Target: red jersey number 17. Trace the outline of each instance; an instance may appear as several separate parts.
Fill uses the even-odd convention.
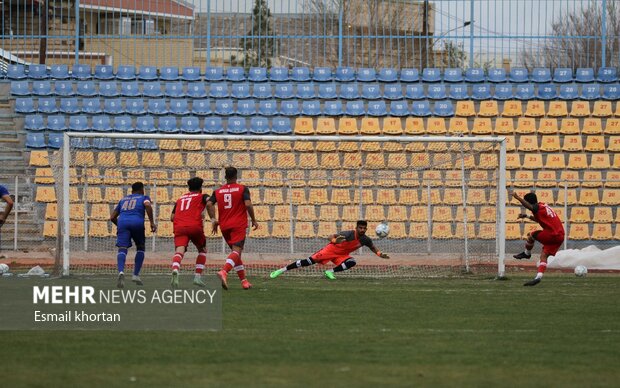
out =
[[[181,201],[180,211],[188,210],[190,206],[192,198],[182,198]]]

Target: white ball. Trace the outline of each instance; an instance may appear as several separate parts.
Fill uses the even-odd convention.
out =
[[[389,233],[389,225],[386,223],[381,223],[379,224],[378,224],[375,230],[376,234],[379,238],[385,238]]]
[[[584,277],[586,276],[588,271],[586,266],[581,265],[579,265],[575,267],[574,272],[576,276],[580,277]]]
[[[9,267],[8,265],[4,263],[0,263],[0,274],[8,273],[10,268]]]

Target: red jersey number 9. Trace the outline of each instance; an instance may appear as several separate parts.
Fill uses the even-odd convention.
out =
[[[223,198],[224,198],[225,205],[224,207],[225,209],[229,209],[232,208],[232,195],[230,194],[224,194]]]

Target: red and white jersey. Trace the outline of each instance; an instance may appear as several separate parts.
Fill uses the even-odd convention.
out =
[[[173,226],[176,228],[179,227],[203,227],[203,215],[206,205],[206,195],[199,192],[188,192],[180,197],[176,202],[173,210],[174,214]]]
[[[544,230],[546,230],[555,235],[560,235],[564,236],[565,231],[564,230],[563,224],[556,213],[545,203],[540,202],[533,206],[533,214],[535,221],[539,223]]]
[[[210,202],[218,205],[218,217],[220,229],[225,230],[240,228],[246,229],[248,225],[247,210],[244,200],[250,200],[250,193],[248,188],[240,184],[235,183],[231,184],[226,184],[215,190],[209,199]]]

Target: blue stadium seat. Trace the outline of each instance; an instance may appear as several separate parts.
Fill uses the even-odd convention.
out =
[[[202,116],[211,114],[211,105],[210,100],[206,99],[193,100],[191,113],[195,115]]]
[[[46,140],[45,139],[45,135],[42,133],[30,132],[32,133],[27,133],[26,137],[26,141],[25,144],[27,148],[36,149],[47,148]]]
[[[470,68],[465,71],[465,81],[468,82],[473,83],[477,83],[484,82],[485,80],[485,74],[484,69],[480,68]]]
[[[105,97],[115,97],[120,96],[120,94],[118,90],[118,86],[116,81],[101,81],[99,84],[99,95]]]
[[[535,94],[535,90],[533,85],[531,84],[520,84],[516,86],[515,97],[516,99],[523,100],[529,100],[534,98]]]
[[[154,81],[158,79],[157,68],[154,66],[140,66],[139,71],[137,78],[140,80],[145,81]]]
[[[98,94],[97,89],[95,82],[86,80],[87,81],[78,81],[77,84],[77,95],[84,97],[90,97],[95,96]]]
[[[161,85],[159,81],[149,81],[143,83],[143,92],[142,92],[145,97],[154,98],[159,98],[164,96],[164,93],[162,92]]]
[[[227,98],[231,96],[228,93],[228,84],[225,82],[220,82],[213,84],[209,85],[209,97],[218,98]]]
[[[133,132],[135,128],[133,127],[132,122],[132,118],[129,116],[118,116],[114,118],[114,131],[126,133]]]
[[[68,129],[71,131],[88,131],[89,129],[87,116],[81,115],[77,115],[73,116],[69,116],[69,125]],[[49,122],[49,117],[48,120]]]
[[[182,133],[193,134],[201,133],[202,129],[200,128],[199,121],[198,117],[188,116],[181,118],[181,123],[180,128],[179,128]]]
[[[33,113],[35,112],[34,103],[33,99],[29,97],[24,97],[26,98],[16,98],[15,103],[15,112],[17,113],[26,114]]]
[[[514,98],[512,84],[497,84],[494,91],[493,98],[497,100],[509,100]]]
[[[159,118],[158,123],[158,131],[161,132],[170,134],[173,133],[177,133],[180,131],[177,127],[177,121],[176,117],[172,116],[163,116]]]
[[[165,95],[166,97],[175,98],[185,97],[186,96],[183,85],[183,82],[166,82],[165,87]]]
[[[487,100],[492,98],[491,92],[491,88],[490,84],[477,84],[472,86],[472,99],[477,100]]]
[[[241,67],[229,67],[227,70],[226,74],[226,78],[228,81],[237,82],[245,81],[246,80],[245,73],[244,69]]]
[[[188,100],[186,99],[171,99],[170,102],[170,106],[169,110],[171,114],[178,115],[186,115],[190,113],[188,106]]]
[[[164,67],[160,67],[160,73],[159,77],[161,80],[168,81],[177,81],[179,78],[179,72],[177,67],[173,67],[168,66]]]
[[[199,81],[201,76],[199,67],[184,67],[182,71],[181,78],[182,80],[191,82],[194,81]]]
[[[92,129],[93,131],[102,132],[111,132],[115,129],[112,126],[110,116],[106,115],[99,115],[92,117]]]
[[[90,79],[92,78],[92,74],[90,65],[84,64],[74,64],[72,67],[72,76],[74,79],[81,80],[85,80]]]
[[[116,115],[125,113],[123,109],[122,102],[123,101],[119,98],[112,98],[108,99],[104,99],[104,107],[103,112],[106,114],[112,115]],[[137,113],[135,114],[139,114],[141,113]]]
[[[447,100],[443,101],[439,101],[435,102],[434,107],[434,112],[433,112],[435,116],[444,117],[449,117],[454,116],[454,108],[451,102]]]
[[[356,117],[354,116],[362,116],[366,114],[364,103],[364,101],[360,100],[355,100],[351,101],[346,102],[345,115]]]
[[[363,84],[362,87],[362,97],[363,99],[372,100],[380,99],[381,97],[381,90],[380,86],[376,83],[372,83],[370,84]]]
[[[141,115],[146,113],[146,111],[144,105],[144,101],[140,98],[134,98],[130,99],[126,99],[126,106],[125,111],[130,114],[135,115]]]
[[[297,86],[297,90],[296,94],[297,98],[304,99],[311,99],[316,98],[314,84],[310,83],[306,83],[308,84],[298,84]]]
[[[377,80],[375,68],[359,68],[356,75],[357,81],[362,82],[374,82]]]
[[[256,114],[256,104],[254,100],[252,99],[246,99],[242,100],[238,100],[237,103],[237,108],[235,112],[234,113],[241,116],[251,116]]]
[[[70,142],[72,148],[81,149],[89,149],[91,148],[90,139],[86,138],[72,138],[71,137]]]
[[[52,89],[50,81],[44,80],[36,80],[38,81],[33,81],[32,86],[32,94],[40,96],[47,96],[52,95]]]
[[[40,113],[49,114],[53,114],[58,112],[60,110],[58,110],[55,97],[46,97],[44,98],[39,98],[38,103],[38,112]]]
[[[239,117],[230,117],[227,121],[227,133],[230,134],[246,134],[248,130],[247,130],[245,118]]]
[[[580,95],[580,99],[589,100],[595,100],[600,98],[600,86],[597,84],[586,84],[582,86],[582,90]]]
[[[261,100],[259,103],[258,114],[264,116],[274,116],[278,114],[277,104],[276,100],[272,99],[270,100]]]
[[[275,134],[283,135],[287,135],[292,134],[292,129],[290,119],[285,117],[277,117],[272,120],[272,132]]]
[[[603,87],[603,91],[602,98],[604,99],[613,101],[620,100],[620,88],[618,84],[613,84],[609,85],[604,85]]]
[[[250,128],[249,132],[253,134],[261,135],[263,134],[267,134],[270,132],[269,123],[268,119],[264,117],[252,117],[250,123]]]
[[[404,98],[404,96],[402,92],[402,87],[400,83],[396,83],[394,84],[385,84],[384,87],[383,98],[390,100],[399,100]]]
[[[425,87],[421,84],[410,84],[406,86],[406,93],[405,95],[407,99],[417,100],[426,98],[424,88]]]
[[[317,116],[321,115],[321,106],[320,101],[316,100],[307,100],[302,102],[302,115],[309,116]]]
[[[121,82],[121,95],[125,97],[136,97],[141,95],[138,84],[137,82]]]
[[[116,78],[122,80],[135,80],[136,76],[136,71],[135,66],[131,65],[120,65],[117,69]]]
[[[590,83],[595,81],[594,73],[594,69],[592,68],[580,68],[576,69],[575,77],[575,81],[581,83]]]
[[[54,149],[58,149],[62,148],[63,142],[63,138],[64,138],[62,133],[50,133],[48,136],[48,147]]]
[[[91,98],[86,98],[82,99],[82,111],[83,113],[92,114],[98,114],[102,112],[101,105],[101,103],[98,97],[93,97]]]
[[[229,99],[220,99],[222,100],[217,100],[215,106],[215,114],[219,115],[228,116],[234,114],[233,103],[233,101]]]
[[[392,101],[390,104],[390,116],[403,117],[410,115],[410,112],[408,104],[406,101]]]
[[[127,139],[117,138],[115,142],[115,148],[120,150],[124,150],[128,151],[137,149],[135,143],[133,139]]]
[[[534,68],[532,71],[531,78],[532,82],[539,83],[548,83],[552,81],[552,78],[550,69],[546,68]]]
[[[252,82],[264,82],[268,80],[267,73],[267,69],[263,67],[251,67],[248,72],[248,80]]]
[[[333,80],[333,78],[332,69],[328,67],[315,67],[314,69],[313,76],[312,80],[319,82],[328,82]]]
[[[344,114],[342,101],[337,100],[333,100],[335,101],[325,101],[324,106],[323,114],[327,116],[340,116]]]
[[[551,100],[557,98],[557,92],[556,88],[554,84],[548,83],[550,84],[542,84],[538,85],[536,92],[536,98],[542,100]]]
[[[156,129],[154,121],[154,117],[150,116],[141,116],[137,118],[136,123],[136,128],[135,128],[137,132],[148,133],[152,133],[156,132]]]
[[[333,83],[320,83],[319,86],[318,94],[318,98],[325,99],[334,99],[338,98],[336,87],[337,86]]]
[[[25,117],[24,122],[24,129],[31,131],[41,131],[45,129],[45,127],[42,115],[29,115]]]
[[[188,83],[187,96],[191,98],[203,98],[207,97],[207,92],[205,86],[205,84],[201,82],[191,82],[193,83]]]
[[[261,84],[257,84],[253,85],[253,92],[252,96],[255,98],[260,99],[268,99],[273,97],[271,84],[267,83],[259,83]]]
[[[461,69],[459,68],[446,68],[444,72],[444,76],[443,78],[444,82],[453,82],[451,83],[463,82],[463,74]]]
[[[529,81],[529,77],[528,70],[525,68],[512,68],[510,71],[509,77],[509,81],[511,82],[520,83],[528,82]]]
[[[598,70],[597,75],[597,79],[599,82],[608,83],[614,82],[618,81],[617,70],[615,67],[600,67]]]
[[[205,81],[214,82],[219,82],[224,80],[224,72],[222,67],[206,67],[205,72]]]
[[[26,79],[27,77],[24,65],[20,65],[19,64],[15,65],[9,65],[7,69],[7,78],[14,80],[19,80]]]
[[[355,83],[345,83],[347,84],[342,84],[340,87],[340,91],[339,96],[340,98],[348,100],[352,100],[360,98],[358,87],[359,86]],[[321,95],[318,96],[321,97]]]
[[[55,81],[54,86],[54,93],[59,96],[63,96],[66,97],[75,95],[73,87],[73,82],[71,81],[64,80],[62,81]]]
[[[440,82],[441,80],[441,73],[440,69],[434,68],[424,68],[422,72],[422,81],[425,82]]]
[[[369,101],[368,103],[367,114],[370,116],[378,117],[382,117],[387,115],[387,109],[385,101],[380,100],[382,101]]]
[[[94,78],[100,80],[109,80],[114,78],[115,76],[113,71],[113,67],[110,65],[96,65],[95,68]]]
[[[279,99],[287,99],[294,98],[294,89],[292,84],[288,83],[283,83],[285,84],[276,84],[275,87],[274,97],[278,98]]]
[[[400,81],[409,83],[412,82],[417,82],[420,80],[419,73],[418,69],[412,68],[414,69],[401,69],[400,76]]]
[[[93,147],[96,149],[104,150],[108,149],[107,150],[115,148],[115,146],[113,143],[111,138],[105,137],[107,138],[97,138],[93,139]]]
[[[71,76],[69,76],[68,67],[69,66],[61,64],[59,65],[52,65],[50,71],[50,76],[52,79],[59,80],[67,79]],[[90,72],[90,67],[89,69],[89,74]]]
[[[563,100],[573,100],[578,98],[579,94],[578,87],[574,84],[565,84],[560,86],[559,96],[558,97]]]
[[[411,115],[418,117],[424,117],[431,116],[432,114],[429,103],[426,99],[421,101],[414,101],[412,104],[411,111]]]
[[[71,115],[73,114],[80,113],[80,106],[76,97],[68,97],[66,98],[61,98],[60,101],[60,110],[62,113]]]
[[[501,68],[492,68],[488,70],[488,81],[494,83],[502,83],[507,81],[507,77],[505,69]]]
[[[427,95],[428,98],[437,100],[446,99],[447,97],[446,90],[444,84],[434,84],[428,86]]]
[[[289,80],[289,75],[288,68],[284,67],[272,67],[269,72],[269,78],[271,81],[278,82],[285,82]]]
[[[245,82],[243,83],[236,83],[232,84],[231,89],[232,89],[231,96],[236,99],[247,99],[251,97],[250,88],[250,84]]]
[[[47,66],[43,64],[32,64],[29,66],[28,73],[28,78],[37,80],[48,79]]]
[[[158,150],[157,142],[153,139],[139,139],[137,142],[137,149],[144,150]]]
[[[560,83],[568,83],[573,81],[573,73],[571,68],[556,68],[555,70],[554,68],[553,78],[553,82]]]
[[[398,73],[396,69],[390,68],[381,68],[378,73],[377,80],[381,82],[396,82],[398,79]]]
[[[148,99],[147,102],[147,113],[154,115],[164,115],[169,113],[169,111],[166,105],[166,100],[162,98],[163,99]]]
[[[19,96],[24,96],[31,95],[30,86],[28,81],[12,81],[11,84],[11,89],[10,91],[12,95]]]
[[[281,114],[285,116],[297,116],[301,113],[299,107],[299,102],[296,100],[290,100],[288,101],[283,101],[281,102],[280,113]]]
[[[204,132],[210,134],[219,134],[224,132],[224,130],[222,120],[220,117],[208,117],[210,118],[205,118],[204,125]]]
[[[306,82],[311,80],[310,73],[309,69],[306,67],[294,67],[291,72],[291,80],[297,82]]]

